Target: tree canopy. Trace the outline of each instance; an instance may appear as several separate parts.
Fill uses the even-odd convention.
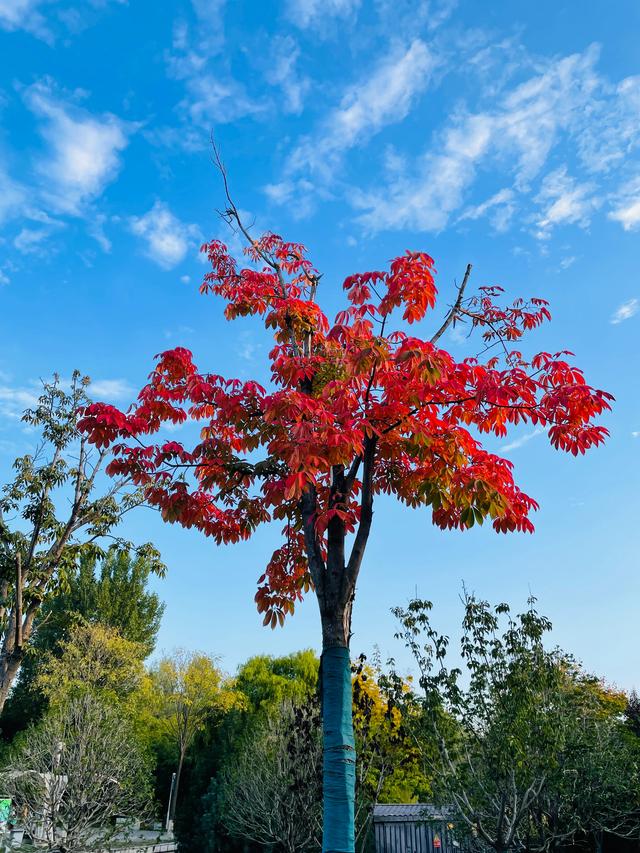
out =
[[[465,294],[472,267],[468,265],[454,302],[430,333],[409,334],[409,326],[421,323],[436,306],[435,261],[423,251],[408,251],[390,261],[388,269],[353,274],[344,279],[345,305],[332,322],[319,303],[321,276],[301,244],[286,241],[274,233],[252,237],[230,195],[223,165],[215,152],[229,203],[225,216],[245,239],[249,265],[241,267],[222,242],[215,239],[202,247],[211,265],[200,289],[226,300],[225,317],[258,316],[274,341],[268,356],[270,387],[199,369],[190,350],[180,346],[161,354],[136,402],[126,412],[104,402],[86,406],[79,426],[91,444],[114,453],[107,470],[113,477],[129,477],[168,521],[199,530],[219,544],[248,539],[260,525],[273,521],[282,525],[282,540],[260,574],[255,599],[265,625],[281,625],[307,590],[314,588],[321,614],[325,817],[323,846],[326,851],[354,850],[354,756],[349,649],[354,594],[371,529],[375,495],[389,493],[409,507],[427,506],[439,528],[465,530],[489,518],[497,532],[534,530],[530,515],[538,505],[514,480],[512,463],[483,447],[482,435],[504,436],[510,427],[530,423],[546,430],[552,446],[576,455],[602,443],[608,433],[598,417],[610,408],[611,394],[589,385],[566,351],[525,354],[520,347],[523,336],[551,318],[547,303],[540,298],[505,300],[501,286],[482,286],[471,296]],[[438,344],[447,329],[458,322],[481,333],[477,355],[458,360]],[[188,421],[201,423],[199,440],[185,445],[165,430]]]

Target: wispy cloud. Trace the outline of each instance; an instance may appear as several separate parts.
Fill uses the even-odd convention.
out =
[[[543,179],[541,189],[534,200],[542,207],[542,211],[536,221],[536,236],[540,239],[547,239],[550,235],[553,228],[560,224],[577,224],[584,228],[589,225],[592,213],[600,206],[602,200],[595,196],[595,186],[591,183],[578,183],[567,174],[566,167],[561,167],[551,172]]]
[[[227,67],[222,51],[224,44],[223,14],[225,6],[224,0],[191,0],[196,19],[193,26],[183,20],[175,22],[172,47],[167,56],[167,69],[170,77],[183,82],[185,89],[185,95],[178,105],[177,110],[183,120],[202,129],[203,144],[207,144],[211,125],[232,122],[245,116],[258,114],[266,110],[266,105],[250,97],[243,84],[234,78]],[[188,135],[188,146],[194,147],[193,135]]]
[[[320,127],[312,135],[301,140],[290,156],[288,167],[289,173],[316,172],[329,177],[339,165],[342,155],[348,150],[369,139],[384,127],[402,121],[408,114],[419,95],[424,91],[437,64],[437,60],[423,40],[416,39],[405,49],[392,51],[358,83],[350,87],[343,96],[339,107],[331,111]]]
[[[516,208],[515,199],[515,193],[510,189],[502,189],[480,204],[475,206],[471,206],[464,210],[457,221],[472,220],[478,219],[490,213],[492,224],[496,231],[501,232],[506,230],[509,225]]]
[[[160,201],[156,201],[153,207],[147,213],[140,217],[132,217],[129,221],[130,230],[137,236],[141,237],[146,244],[145,253],[148,257],[164,269],[171,269],[183,260],[189,249],[195,245],[200,238],[200,231],[196,225],[183,223],[174,215],[166,204]]]
[[[361,0],[288,0],[286,8],[288,16],[291,22],[300,28],[305,29],[322,24],[333,18],[345,19],[350,17],[354,17],[361,4]]]
[[[0,164],[0,225],[8,220],[23,214],[28,197],[27,189],[11,178],[5,169]]]
[[[625,231],[629,231],[640,228],[640,177],[632,181],[619,193],[617,198],[614,202],[614,208],[608,215],[610,219],[619,222]],[[638,113],[640,117],[640,107]]]
[[[440,231],[447,223],[451,215],[462,205],[479,169],[490,162],[510,176],[515,190],[523,194],[530,190],[531,181],[539,174],[561,132],[572,133],[599,82],[594,69],[599,51],[593,47],[583,53],[548,62],[544,70],[504,94],[498,105],[488,110],[475,112],[462,111],[445,128],[434,135],[433,143],[425,151],[410,174],[372,191],[354,195],[354,205],[364,211],[358,219],[369,231],[407,227],[428,231]],[[474,213],[491,211],[493,205],[468,208]]]
[[[112,400],[131,398],[134,393],[134,389],[126,380],[119,378],[107,379],[92,380],[89,388],[89,392],[92,398]]]
[[[610,323],[615,325],[625,321],[636,315],[640,309],[640,300],[637,298],[631,298],[619,306],[613,314],[610,320]]]
[[[46,153],[36,164],[36,170],[42,178],[41,195],[54,211],[79,216],[86,205],[100,196],[107,184],[116,177],[121,167],[121,152],[127,147],[130,134],[137,128],[111,114],[93,115],[76,104],[63,99],[57,94],[51,81],[35,83],[24,91],[24,98],[29,108],[41,121],[41,133],[48,145]]]
[[[509,443],[500,447],[500,452],[509,452],[518,449],[536,437],[544,433],[544,429],[539,427],[530,432],[525,434]]]
[[[38,38],[50,43],[53,41],[53,34],[39,8],[43,4],[43,0],[0,0],[0,27],[8,31],[25,30]]]
[[[272,39],[270,56],[269,56],[265,72],[265,78],[270,85],[279,87],[283,96],[283,104],[285,112],[298,114],[302,111],[305,99],[311,87],[311,81],[305,75],[301,74],[297,66],[300,55],[300,47],[290,35],[276,36]]]
[[[82,4],[82,9],[78,3],[75,7],[51,8],[54,4],[46,0],[0,0],[0,28],[10,32],[20,30],[27,32],[39,39],[51,44],[55,41],[57,31],[63,30],[72,33],[76,33],[84,29],[88,23],[87,14],[88,8],[99,9],[109,5],[110,0],[89,0]],[[116,3],[126,3],[128,0],[111,0]],[[49,15],[42,14],[46,10]]]
[[[15,387],[4,384],[0,384],[0,417],[12,420],[20,420],[25,409],[35,406],[38,401],[38,393],[34,389],[25,387]]]

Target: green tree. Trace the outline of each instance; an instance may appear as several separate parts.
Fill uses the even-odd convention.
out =
[[[149,670],[143,678],[139,689],[133,699],[138,725],[146,731],[150,742],[171,744],[176,758],[176,777],[169,809],[169,820],[174,821],[179,789],[185,758],[196,737],[212,719],[243,702],[243,696],[235,690],[232,682],[223,673],[212,658],[203,654],[178,650],[173,655],[164,657]]]
[[[186,758],[187,771],[183,776],[181,807],[176,816],[176,830],[182,850],[197,853],[236,849],[237,842],[229,838],[221,819],[221,778],[225,769],[235,764],[244,744],[260,731],[268,716],[277,713],[284,703],[300,707],[316,697],[319,661],[313,650],[304,650],[280,657],[261,655],[253,656],[240,666],[234,680],[236,692],[240,694],[239,702],[222,715],[216,714],[196,736],[193,746]],[[165,753],[161,743],[156,743],[160,774],[166,767]],[[170,773],[161,779],[157,796],[161,797],[169,786]]]
[[[0,712],[4,706],[28,650],[44,603],[60,593],[82,554],[99,554],[107,537],[111,537],[124,512],[140,503],[140,498],[130,487],[130,478],[119,478],[101,490],[98,478],[106,453],[104,449],[96,450],[76,430],[78,409],[88,404],[87,388],[90,380],[75,371],[69,389],[65,391],[58,377],[44,385],[38,404],[24,413],[22,421],[39,432],[39,442],[34,452],[15,459],[13,480],[5,485],[0,496]],[[139,550],[148,557],[156,571],[163,570],[157,551],[149,544]]]
[[[276,657],[264,655],[253,656],[240,666],[236,679],[236,689],[244,695],[252,712],[258,712],[275,708],[287,700],[298,706],[317,691],[319,660],[314,651],[307,649],[284,656]]]
[[[364,655],[353,666],[353,719],[356,742],[356,847],[363,851],[367,848],[372,823],[374,806],[379,802],[404,803],[423,801],[431,796],[431,784],[425,773],[420,750],[416,747],[411,720],[418,712],[416,699],[407,680],[383,670],[379,662],[368,664]]]
[[[322,745],[319,725],[319,703],[315,700],[296,706],[287,700],[262,719],[245,740],[235,756],[224,768],[220,778],[222,823],[231,835],[246,839],[262,846],[274,845],[286,853],[301,853],[319,849],[322,832]]]
[[[44,660],[49,661],[51,656],[61,654],[63,645],[76,625],[97,624],[115,629],[123,640],[131,641],[139,647],[138,655],[143,659],[153,652],[164,607],[157,594],[148,590],[149,576],[157,569],[156,558],[114,547],[99,559],[93,553],[81,554],[77,565],[71,568],[58,592],[44,601],[32,637],[30,649],[24,658],[18,679],[5,706],[1,720],[4,735],[10,737],[42,715],[46,707],[46,699],[38,684]]]
[[[123,638],[115,629],[99,624],[73,625],[67,639],[62,641],[58,655],[51,653],[44,659],[37,681],[37,686],[51,705],[58,705],[72,696],[89,692],[111,701],[123,700],[139,687],[144,675],[143,660],[144,648],[139,644]]]
[[[635,690],[632,690],[629,694],[625,710],[625,715],[628,727],[634,735],[640,737],[640,698]]]
[[[278,849],[314,849],[320,840],[322,795],[320,772],[322,753],[318,698],[311,674],[316,671],[317,659],[313,653],[306,652],[284,658],[254,657],[241,667],[237,686],[254,698],[243,714],[244,726],[236,736],[205,796],[206,812],[200,824],[220,840],[221,830],[255,844],[275,844]],[[413,730],[405,724],[404,714],[417,713],[416,703],[407,681],[384,672],[378,664],[369,666],[362,657],[353,666],[353,714],[356,743],[356,847],[362,851],[367,847],[373,807],[378,802],[408,802],[422,800],[430,791],[429,781],[424,775],[420,752],[413,743]]]
[[[584,673],[572,658],[559,650],[546,650],[543,640],[552,625],[534,609],[534,598],[525,612],[514,616],[506,603],[491,607],[488,603],[466,595],[460,652],[464,669],[448,665],[449,638],[439,634],[430,623],[431,603],[414,599],[406,609],[396,609],[402,636],[420,668],[424,719],[438,747],[435,755],[425,751],[439,800],[455,809],[458,824],[474,839],[500,853],[513,849],[542,851],[603,830],[632,836],[640,827],[637,809],[640,779],[637,762],[622,731],[623,699]]]

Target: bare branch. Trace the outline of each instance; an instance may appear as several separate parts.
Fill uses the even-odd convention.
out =
[[[468,263],[463,279],[458,291],[457,299],[447,315],[444,322],[431,339],[431,343],[434,344],[438,341],[458,314],[463,300],[464,294],[472,269],[472,264]]]

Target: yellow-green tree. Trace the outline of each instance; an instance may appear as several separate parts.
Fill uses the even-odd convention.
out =
[[[99,623],[87,624],[79,623],[71,627],[68,638],[60,642],[60,653],[49,652],[43,663],[36,685],[54,707],[72,696],[89,692],[100,695],[106,700],[123,700],[140,686],[144,673],[143,660],[145,652],[142,644],[125,639],[113,628]]]
[[[244,699],[234,688],[233,681],[228,678],[217,665],[214,659],[204,654],[178,650],[171,655],[164,657],[148,670],[133,698],[135,717],[150,739],[168,741],[176,751],[177,757],[176,778],[169,807],[169,820],[174,820],[180,780],[186,755],[196,736],[214,717],[242,704]]]

